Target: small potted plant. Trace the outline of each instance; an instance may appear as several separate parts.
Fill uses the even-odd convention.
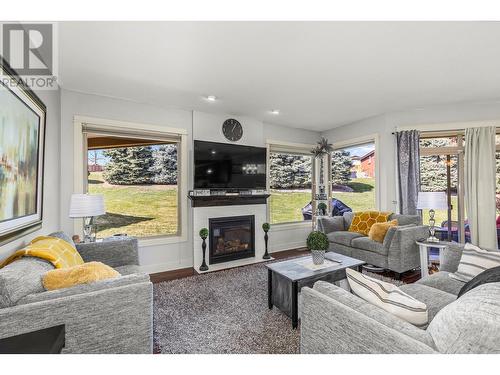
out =
[[[207,271],[208,269],[208,267],[205,261],[206,251],[206,240],[209,234],[209,232],[207,228],[203,228],[199,231],[199,235],[202,240],[202,246],[203,260],[201,265],[199,269],[201,271]]]
[[[320,215],[325,216],[327,211],[327,207],[326,203],[322,202],[320,202],[317,207],[320,214]]]
[[[307,241],[307,247],[311,252],[314,265],[319,265],[324,263],[325,253],[328,249],[329,245],[328,237],[322,232],[318,231],[314,231],[309,234]]]
[[[266,222],[262,224],[262,228],[265,234],[264,233],[265,247],[265,253],[263,257],[263,259],[271,259],[271,257],[268,252],[268,232],[270,229],[270,224]]]

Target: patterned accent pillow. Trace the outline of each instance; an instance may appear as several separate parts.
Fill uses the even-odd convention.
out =
[[[450,273],[449,276],[463,282],[467,282],[471,280],[480,273],[491,268],[500,266],[500,251],[492,251],[484,250],[476,246],[469,243],[466,243],[464,247],[458,268],[455,273]]]
[[[428,323],[428,309],[425,303],[419,301],[402,291],[395,285],[369,277],[351,269],[347,268],[346,273],[348,282],[353,293],[362,299],[418,327],[425,327]]]
[[[348,231],[355,232],[368,236],[370,230],[372,225],[376,223],[387,222],[392,212],[366,211],[363,212],[355,212],[354,216]]]

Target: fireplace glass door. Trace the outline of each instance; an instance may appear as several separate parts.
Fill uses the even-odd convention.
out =
[[[254,216],[240,216],[234,217],[215,218],[209,219],[210,238],[209,259],[210,264],[225,262],[255,256],[255,228],[255,220]]]

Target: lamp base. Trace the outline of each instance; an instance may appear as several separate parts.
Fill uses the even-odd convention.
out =
[[[437,237],[433,236],[428,237],[425,241],[427,242],[434,243],[439,243],[440,241]]]

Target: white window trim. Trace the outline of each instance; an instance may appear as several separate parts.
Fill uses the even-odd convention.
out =
[[[338,150],[364,144],[373,142],[375,147],[375,168],[374,166],[375,174],[375,209],[380,210],[381,195],[380,182],[380,171],[379,142],[379,138],[380,138],[378,133],[374,133],[365,136],[354,138],[332,143],[333,150]]]
[[[266,190],[270,193],[270,154],[272,146],[278,146],[281,148],[287,149],[291,154],[296,153],[309,153],[316,145],[312,144],[308,144],[287,142],[269,139],[266,139],[266,146],[267,152],[266,159],[267,163],[266,164],[266,173],[268,177],[267,180]],[[312,221],[303,221],[287,222],[271,224],[270,221],[270,213],[271,207],[270,203],[266,205],[266,212],[267,222],[269,222],[272,228],[271,231],[284,231],[292,229],[303,228],[312,226]],[[311,197],[312,200],[312,194]]]
[[[187,197],[188,175],[188,153],[187,130],[178,128],[167,127],[159,125],[142,123],[137,123],[106,119],[76,115],[74,118],[74,172],[73,189],[74,193],[83,193],[85,184],[86,172],[85,167],[86,155],[84,155],[84,144],[83,125],[87,123],[95,124],[101,127],[111,129],[115,128],[152,131],[177,135],[181,137],[180,145],[181,147],[178,160],[180,173],[178,186],[179,202],[178,210],[180,218],[178,235],[168,236],[147,237],[138,239],[140,246],[153,246],[184,242],[188,241],[188,214],[187,199],[183,199]],[[82,219],[74,219],[74,233],[82,234],[83,224]]]

